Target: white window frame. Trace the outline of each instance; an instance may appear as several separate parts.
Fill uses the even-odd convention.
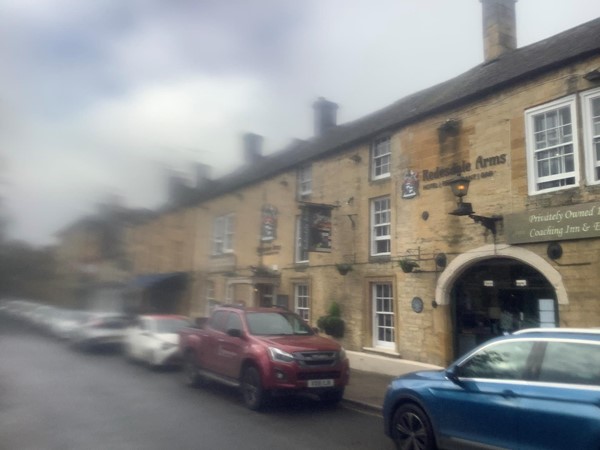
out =
[[[389,136],[374,140],[371,146],[371,179],[375,180],[387,178],[391,177],[391,140]]]
[[[310,296],[309,287],[307,283],[299,283],[294,285],[294,302],[295,312],[299,315],[309,324],[310,318]]]
[[[388,350],[396,350],[396,339],[394,303],[393,286],[391,282],[375,282],[371,284],[371,292],[373,316],[373,346],[376,348],[382,348]],[[381,339],[380,330],[384,335],[388,333],[392,336],[388,339]],[[380,286],[382,291],[387,290],[387,292],[377,292]],[[381,295],[386,293],[388,295]]]
[[[371,200],[371,256],[390,255],[391,253],[391,196],[386,196]],[[377,247],[380,242],[387,241],[388,252],[379,252]],[[381,206],[387,206],[387,209],[381,209]],[[381,205],[386,201],[388,205]],[[385,215],[387,215],[387,221],[385,216]],[[386,234],[380,234],[387,232]]]
[[[306,197],[312,193],[312,165],[306,165],[302,166],[298,169],[298,194],[299,198]]]
[[[580,184],[579,168],[578,129],[577,119],[576,100],[576,95],[572,95],[537,107],[531,108],[525,111],[525,126],[526,136],[528,188],[529,195],[535,195],[573,188]],[[569,108],[571,119],[571,140],[554,145],[549,145],[544,148],[536,149],[536,142],[534,118],[540,115],[557,111],[565,107]],[[536,154],[567,146],[572,145],[573,170],[569,171],[563,171],[560,173],[547,175],[542,177],[538,175],[538,162]],[[574,183],[566,185],[539,189],[538,184],[545,182],[564,181],[571,178],[574,178]],[[553,159],[561,163],[558,159],[560,155],[551,155],[549,159]],[[547,135],[547,130],[543,130]]]
[[[205,294],[206,310],[207,316],[211,316],[213,309],[220,303],[216,299],[215,292],[216,294],[215,283],[213,280],[207,280],[205,283]]]
[[[309,263],[309,255],[307,250],[306,253],[306,258],[303,257],[302,242],[302,238],[301,234],[302,228],[302,216],[297,216],[296,220],[295,241],[295,263]]]
[[[592,102],[596,101],[600,103],[600,87],[580,94],[582,109],[582,113],[584,140],[585,164],[586,181],[588,185],[595,185],[600,184],[600,149],[596,149],[595,145],[600,147],[600,116],[593,117]],[[595,119],[596,125],[594,123]]]
[[[220,255],[234,252],[233,251],[234,223],[234,214],[233,213],[220,216],[215,218],[213,225],[213,255]]]

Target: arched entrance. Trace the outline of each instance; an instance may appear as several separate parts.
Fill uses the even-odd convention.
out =
[[[553,288],[543,275],[533,267],[513,259],[496,257],[481,261],[467,268],[456,281],[451,291],[451,306],[454,335],[454,354],[460,356],[485,341],[505,333],[510,333],[519,329],[538,327],[553,327],[558,325],[558,312],[556,296]]]
[[[499,245],[488,245],[463,253],[455,258],[446,268],[438,280],[436,290],[436,302],[440,305],[448,305],[451,325],[450,333],[453,345],[453,356],[449,359],[454,359],[482,342],[506,331],[529,327],[546,326],[559,326],[558,304],[568,304],[568,297],[559,272],[540,256],[522,247],[501,244]]]

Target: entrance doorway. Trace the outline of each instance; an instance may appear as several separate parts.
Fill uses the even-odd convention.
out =
[[[536,327],[555,327],[558,323],[558,313],[556,295],[553,287],[541,273],[531,266],[510,258],[491,258],[477,263],[470,267],[457,279],[451,292],[454,336],[454,353],[457,358],[487,340],[500,335],[510,333],[520,329]]]

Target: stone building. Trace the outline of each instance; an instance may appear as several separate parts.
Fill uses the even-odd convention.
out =
[[[541,326],[600,327],[600,304],[594,281],[600,276],[600,45],[600,18],[524,48],[516,48],[515,0],[483,0],[485,61],[462,75],[397,101],[384,109],[345,125],[336,124],[337,105],[322,98],[315,103],[315,136],[269,156],[261,156],[261,137],[248,134],[245,139],[246,165],[230,175],[205,183],[192,199],[131,230],[132,258],[137,276],[184,271],[190,276],[188,314],[202,317],[218,302],[285,306],[300,312],[313,326],[335,301],[340,305],[347,330],[341,340],[347,349],[443,365],[488,338],[520,328]],[[164,226],[171,216],[174,223],[185,223],[188,231],[174,240],[176,225]],[[180,247],[183,266],[174,265],[176,257],[167,256]],[[158,266],[158,257],[170,261]],[[160,241],[164,247],[151,250]]]
[[[57,271],[63,284],[64,297],[61,301],[62,306],[100,311],[123,311],[127,309],[125,294],[130,278],[130,266],[124,233],[127,228],[145,220],[151,211],[128,209],[111,202],[100,206],[96,212],[73,222],[57,233],[58,244],[56,248]]]

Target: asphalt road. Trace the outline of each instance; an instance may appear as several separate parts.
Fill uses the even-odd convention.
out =
[[[394,447],[382,432],[382,418],[339,406],[328,407],[309,397],[294,397],[279,399],[262,413],[246,410],[236,389],[212,384],[208,388],[192,389],[184,386],[179,371],[152,371],[141,365],[128,363],[123,356],[116,352],[81,353],[49,337],[21,328],[19,324],[0,316],[0,450],[102,450],[267,449],[379,449],[388,450]]]

